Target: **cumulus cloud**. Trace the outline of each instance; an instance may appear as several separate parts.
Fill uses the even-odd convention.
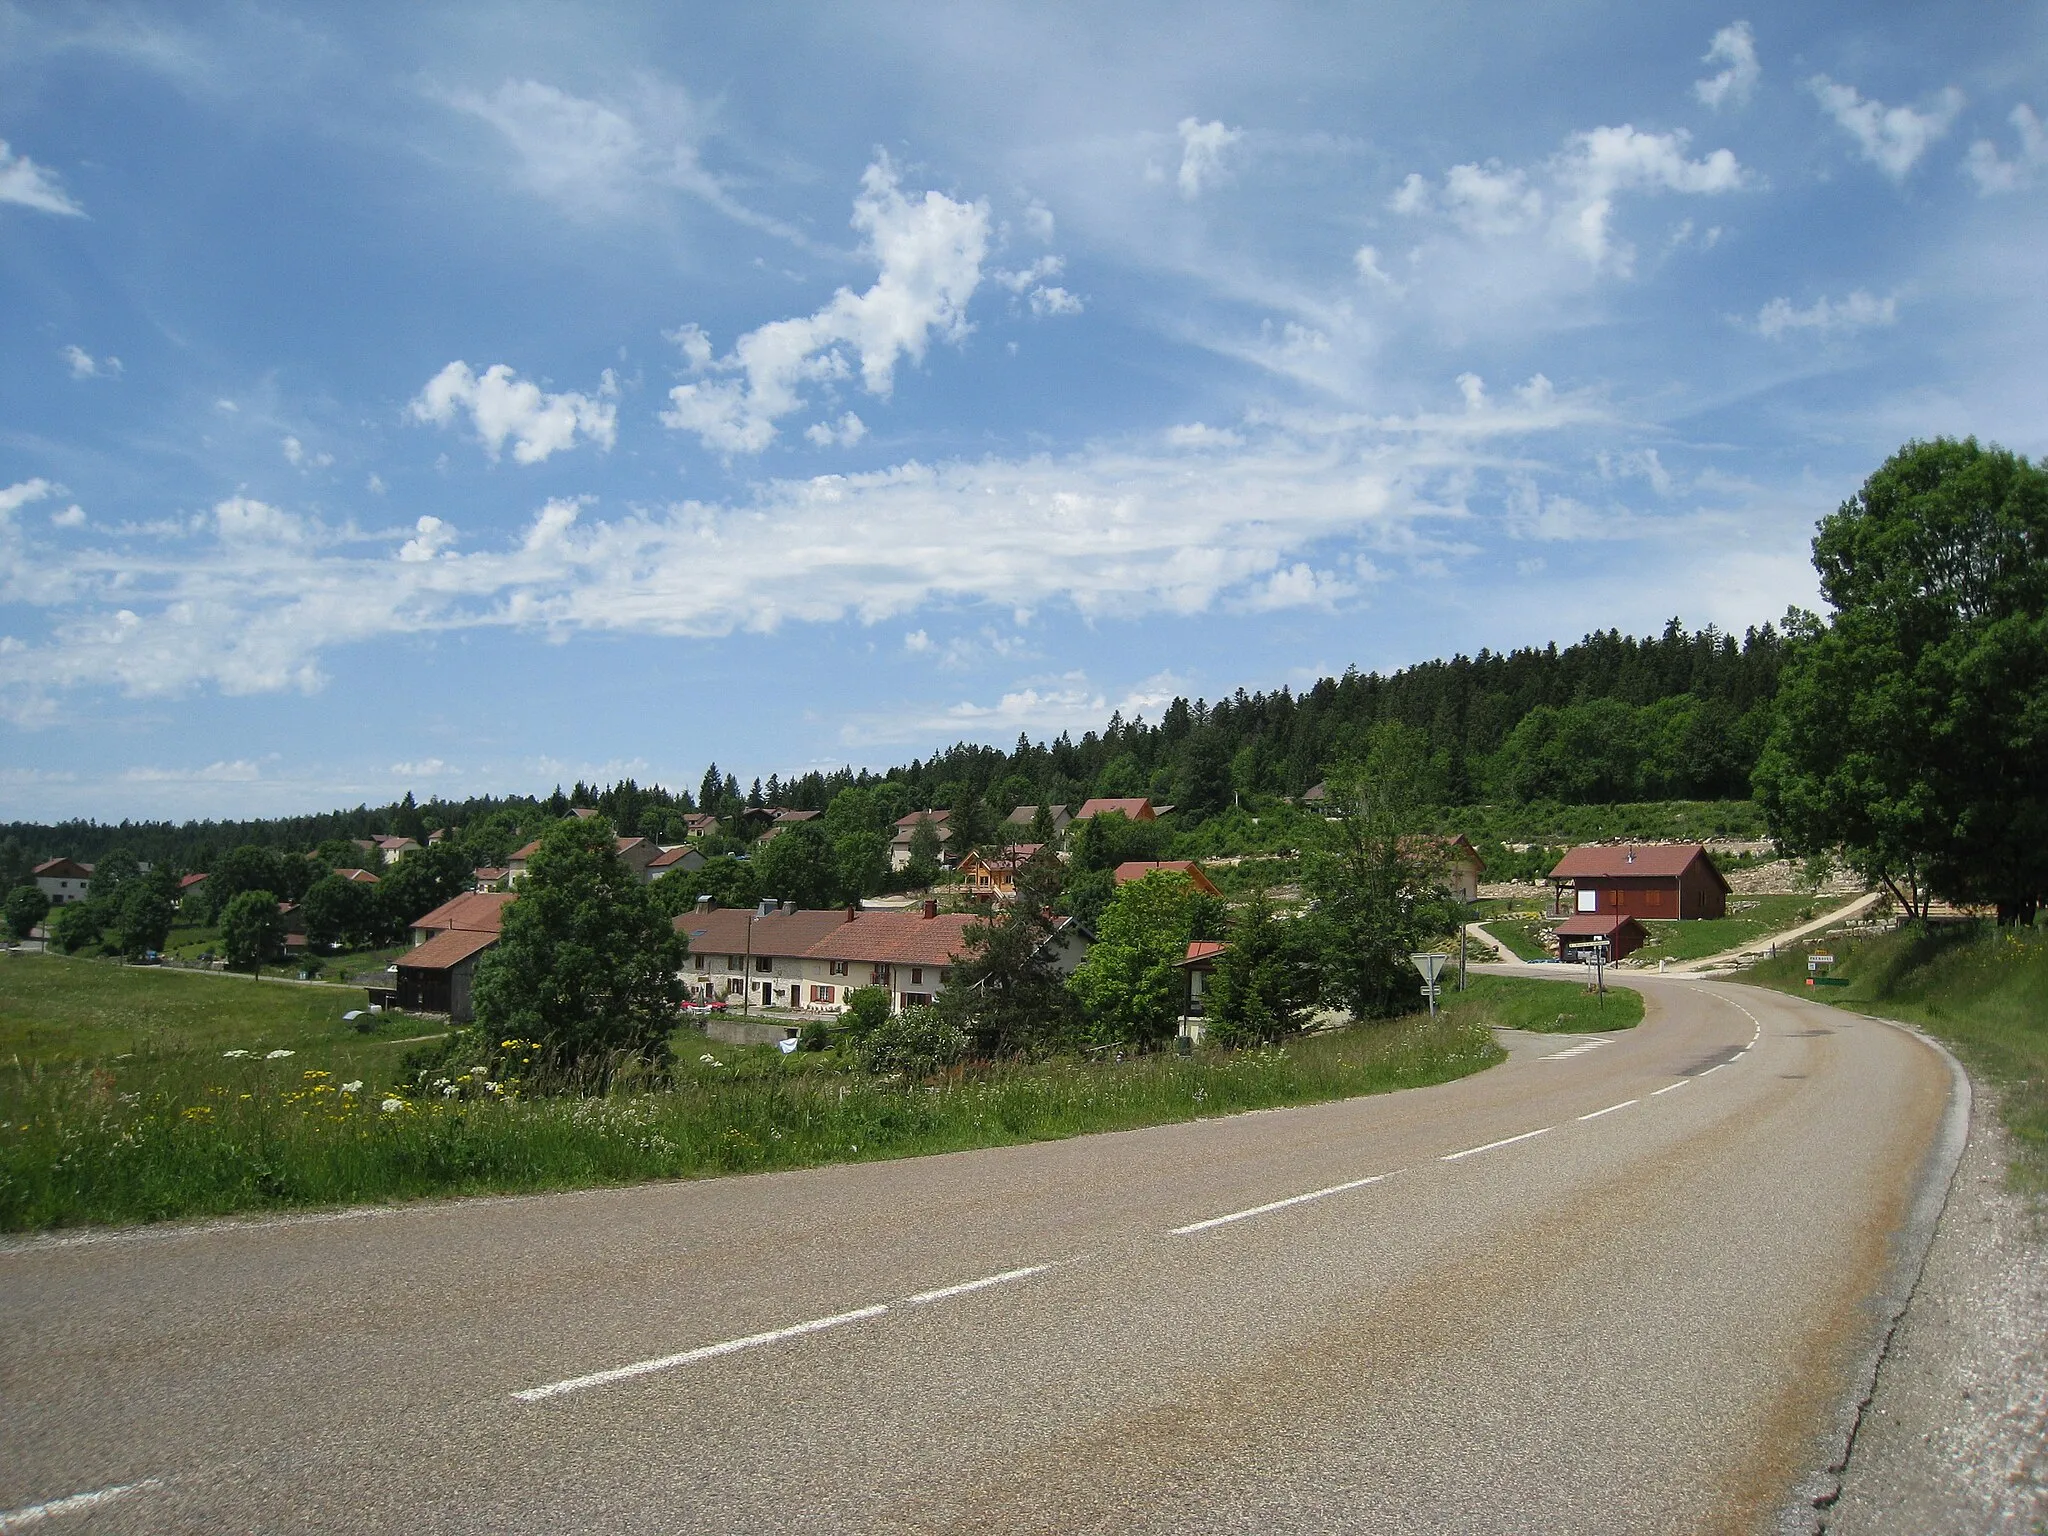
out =
[[[48,497],[56,488],[46,479],[36,477],[0,489],[0,523],[4,523],[17,509]]]
[[[2015,106],[2008,118],[2019,140],[2017,154],[2010,161],[2001,157],[1995,144],[1990,139],[1980,139],[1971,143],[1963,168],[1976,183],[1980,194],[1987,196],[2011,192],[2031,185],[2048,167],[2048,132],[2028,104]]]
[[[1688,158],[1689,136],[1684,130],[1654,134],[1624,124],[1571,133],[1559,152],[1534,170],[1491,162],[1454,165],[1435,186],[1418,173],[1410,173],[1388,202],[1392,211],[1414,218],[1437,215],[1468,236],[1492,240],[1534,230],[1593,265],[1625,274],[1632,268],[1633,248],[1612,236],[1617,199],[1628,193],[1726,194],[1743,188],[1750,180],[1730,149],[1720,148],[1699,159]]]
[[[1761,72],[1752,31],[1747,22],[1739,20],[1716,32],[1701,62],[1726,66],[1713,76],[1694,82],[1694,94],[1704,105],[1717,110],[1725,105],[1744,106],[1752,97]]]
[[[288,435],[282,439],[281,448],[288,463],[294,467],[317,469],[329,467],[334,463],[333,455],[325,452],[308,452],[300,439],[294,435]]]
[[[1896,297],[1879,299],[1859,288],[1839,302],[1821,296],[1805,309],[1796,308],[1787,298],[1774,298],[1761,308],[1754,323],[1758,332],[1766,338],[1777,339],[1791,333],[1805,332],[1823,336],[1836,336],[1895,323],[1897,312]]]
[[[823,448],[837,446],[846,447],[858,443],[867,433],[867,427],[855,413],[847,411],[837,423],[819,422],[806,429],[805,437],[816,446]]]
[[[1200,422],[1170,426],[1164,435],[1170,446],[1197,450],[1240,447],[1244,441],[1241,435],[1228,429],[1212,428]]]
[[[1864,157],[1895,182],[1902,182],[1930,146],[1946,135],[1965,103],[1962,94],[1951,86],[1944,89],[1924,112],[1907,106],[1886,107],[1881,101],[1863,98],[1855,88],[1816,74],[1807,81],[1808,88],[1835,122],[1856,140]]]
[[[849,379],[856,366],[866,392],[884,400],[891,394],[898,360],[922,363],[932,337],[958,342],[968,333],[967,306],[980,281],[989,238],[989,211],[985,201],[962,202],[935,191],[906,196],[890,159],[884,154],[866,169],[851,221],[879,270],[876,281],[862,294],[842,287],[825,306],[809,315],[771,322],[741,336],[730,353],[714,360],[710,339],[694,324],[673,333],[692,372],[703,376],[671,389],[664,424],[696,434],[706,446],[725,453],[760,453],[775,440],[779,420],[804,408],[806,386]]]
[[[1229,128],[1220,121],[1203,122],[1192,116],[1181,120],[1176,127],[1182,145],[1182,155],[1176,178],[1181,197],[1191,200],[1225,177],[1224,153],[1244,136],[1242,130]]]
[[[406,408],[412,420],[446,427],[466,413],[492,461],[497,460],[508,438],[513,444],[513,458],[522,465],[542,462],[555,452],[573,448],[580,436],[608,450],[615,445],[617,381],[610,369],[605,370],[595,397],[574,392],[548,393],[532,382],[519,379],[508,365],[497,363],[479,375],[460,359],[445,366]]]
[[[1360,278],[1397,296],[1403,291],[1401,285],[1381,265],[1380,253],[1372,244],[1361,245],[1354,254],[1353,262]]]
[[[98,360],[75,343],[65,346],[62,353],[72,378],[78,380],[100,377],[119,377],[124,371],[121,360],[113,355]]]
[[[84,209],[65,192],[54,174],[25,155],[16,154],[5,140],[0,140],[0,203],[13,204],[60,216],[83,217]]]
[[[50,515],[50,521],[53,527],[70,529],[82,527],[87,523],[87,516],[82,506],[75,503]]]
[[[431,560],[456,542],[456,530],[441,519],[430,515],[423,515],[416,522],[414,536],[399,547],[397,558],[403,563],[417,563]]]
[[[990,272],[991,279],[1025,301],[1034,316],[1043,317],[1078,314],[1084,310],[1083,301],[1063,287],[1049,284],[1047,280],[1062,275],[1065,266],[1064,257],[1047,255],[1020,269],[995,269]]]

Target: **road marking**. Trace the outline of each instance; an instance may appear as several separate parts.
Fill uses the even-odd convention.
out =
[[[753,1335],[712,1344],[676,1354],[646,1360],[513,1393],[516,1400],[534,1402],[638,1376],[666,1370],[879,1316],[890,1310],[886,1304],[878,1304]]]
[[[1546,1133],[1555,1127],[1544,1127],[1492,1142],[1441,1156],[1439,1160],[1449,1162],[1517,1143]]]
[[[1695,1075],[1695,1080],[1711,1074],[1718,1071],[1728,1063],[1722,1062],[1705,1069]]]
[[[1641,1102],[1637,1099],[1632,1099],[1576,1118],[1583,1123],[1634,1105]]]
[[[135,1493],[163,1487],[164,1479],[152,1477],[127,1485],[120,1485],[72,1495],[0,1514],[0,1532],[22,1529],[48,1519],[87,1511]]]
[[[1013,1270],[954,1285],[920,1293],[904,1298],[903,1305],[923,1305],[1029,1277],[1046,1272],[1055,1266],[1049,1264],[1042,1264]]]
[[[1546,1061],[1567,1060],[1610,1043],[1607,1039],[1593,1038],[1538,1059]]]
[[[1660,1096],[1676,1090],[1688,1085],[1691,1079],[1684,1079],[1654,1091],[1652,1096]]]
[[[1170,1235],[1187,1235],[1378,1183],[1404,1170],[1394,1170],[1263,1204],[1255,1207],[1200,1221],[1172,1230]]]

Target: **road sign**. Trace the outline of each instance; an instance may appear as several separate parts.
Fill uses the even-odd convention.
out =
[[[1832,966],[1835,962],[1835,957],[1831,954],[1815,952],[1807,954],[1807,966],[1810,971]]]
[[[1426,981],[1433,985],[1450,957],[1441,953],[1430,952],[1410,954],[1411,962]]]

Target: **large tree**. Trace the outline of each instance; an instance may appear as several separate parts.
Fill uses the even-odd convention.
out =
[[[1098,1044],[1156,1045],[1173,1034],[1186,1001],[1187,978],[1180,966],[1190,939],[1219,937],[1222,904],[1200,892],[1185,873],[1162,869],[1118,888],[1096,925],[1096,942],[1067,983],[1084,1008],[1086,1030]]]
[[[220,934],[228,968],[258,972],[263,964],[281,956],[285,929],[276,895],[268,890],[240,891],[225,905],[220,918]]]
[[[518,899],[505,907],[502,938],[479,965],[473,994],[477,1019],[494,1041],[507,1036],[536,1042],[558,1068],[602,1061],[610,1053],[659,1054],[677,1021],[682,988],[676,974],[683,951],[672,922],[656,905],[651,891],[618,856],[611,822],[601,815],[585,820],[566,820],[547,830],[531,860]]]
[[[1266,890],[1258,889],[1232,916],[1227,935],[1230,946],[1218,956],[1205,1004],[1209,1034],[1220,1044],[1239,1045],[1277,1040],[1296,1031],[1319,992],[1319,968],[1313,924],[1278,914]]]
[[[1420,787],[1429,772],[1425,737],[1390,722],[1369,733],[1365,760],[1341,766],[1329,775],[1325,821],[1318,844],[1304,850],[1303,881],[1318,929],[1325,1000],[1348,1009],[1357,1019],[1384,1017],[1413,1010],[1421,983],[1407,956],[1455,931],[1461,908],[1443,889],[1441,845],[1419,834],[1424,817]]]
[[[4,919],[11,937],[17,940],[26,940],[34,928],[43,922],[51,906],[50,898],[35,885],[20,885],[8,892],[4,908]]]
[[[1922,915],[1931,897],[1994,903],[2002,921],[2030,920],[2048,892],[2048,471],[1996,446],[1940,439],[1907,443],[1819,528],[1812,550],[1831,618],[1798,617],[1781,679],[1776,722],[1756,771],[1755,788],[1775,837],[1794,853],[1817,853],[1839,846],[1858,872],[1887,886],[1910,914]]]
[[[964,929],[964,951],[951,969],[951,979],[935,1006],[967,1035],[981,1055],[990,1057],[1055,1049],[1070,1040],[1079,1016],[1074,995],[1069,992],[1054,962],[1053,941],[1064,920],[1055,913],[1064,870],[1049,849],[1024,862],[1016,872],[1014,898]]]
[[[834,848],[821,823],[816,820],[784,824],[752,857],[763,895],[793,902],[797,907],[815,909],[832,905],[840,892],[840,875]]]

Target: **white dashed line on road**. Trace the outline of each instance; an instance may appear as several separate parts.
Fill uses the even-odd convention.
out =
[[[666,1356],[652,1358],[512,1393],[521,1402],[536,1402],[595,1387],[692,1364],[881,1316],[896,1306],[922,1306],[1044,1273],[1056,1267],[1049,1263],[1020,1268],[908,1296],[893,1304],[883,1303],[696,1348]]]
[[[1586,1122],[1618,1111],[1639,1103],[1639,1099],[1632,1099],[1577,1117],[1580,1122]]]
[[[0,1533],[24,1529],[52,1518],[87,1512],[133,1494],[162,1487],[164,1480],[160,1478],[149,1478],[131,1484],[114,1486],[76,1494],[7,1512],[0,1512]]]
[[[1652,1096],[1660,1096],[1687,1086],[1691,1079],[1684,1079],[1653,1091]]]
[[[1510,1145],[1545,1134],[1555,1127],[1544,1127],[1478,1146],[1443,1155],[1438,1160],[1449,1162]]]
[[[1545,1061],[1559,1061],[1571,1059],[1610,1043],[1606,1038],[1592,1038],[1538,1059]]]
[[[1403,1170],[1394,1170],[1388,1173],[1382,1173],[1282,1199],[1224,1215],[1203,1220],[1172,1230],[1171,1235],[1187,1235],[1378,1183]]]

